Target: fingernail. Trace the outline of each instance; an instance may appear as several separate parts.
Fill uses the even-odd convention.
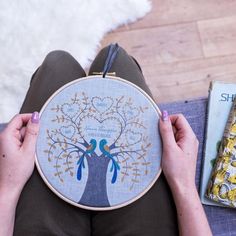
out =
[[[162,120],[164,121],[168,121],[169,117],[167,110],[163,110],[162,113]]]
[[[39,123],[39,113],[37,112],[33,112],[32,116],[31,117],[31,122],[36,124]]]

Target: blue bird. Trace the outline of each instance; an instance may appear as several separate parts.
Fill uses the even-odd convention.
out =
[[[116,182],[117,177],[117,173],[119,169],[120,171],[120,167],[119,165],[113,157],[113,156],[110,152],[109,146],[107,145],[107,141],[104,139],[102,139],[99,144],[99,147],[101,151],[104,155],[105,156],[106,156],[112,160],[112,165],[110,169],[110,172],[114,171],[113,172],[113,176],[111,182],[112,184]]]
[[[85,155],[90,154],[91,154],[95,151],[97,144],[96,140],[95,139],[91,139],[90,141],[90,145],[86,148],[86,150],[80,158],[77,163],[78,167],[77,174],[77,179],[80,180],[81,180],[82,176],[82,168],[85,168],[84,161],[84,159]]]

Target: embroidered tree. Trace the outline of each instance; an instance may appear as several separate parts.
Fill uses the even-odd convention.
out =
[[[148,107],[134,106],[131,98],[126,99],[124,96],[118,98],[104,97],[94,97],[90,98],[84,93],[79,95],[75,94],[68,103],[57,105],[51,109],[55,114],[55,118],[51,121],[57,123],[57,128],[47,129],[48,148],[44,151],[55,169],[55,175],[62,183],[64,174],[68,174],[77,179],[78,183],[84,178],[85,171],[88,177],[85,189],[79,203],[95,206],[92,197],[88,192],[93,192],[95,188],[99,190],[99,196],[96,196],[100,206],[109,206],[107,194],[107,175],[110,179],[110,183],[114,185],[118,182],[123,182],[127,181],[130,185],[130,191],[140,182],[143,176],[148,175],[148,167],[150,164],[147,159],[147,152],[151,145],[145,132],[146,128],[141,119]]]

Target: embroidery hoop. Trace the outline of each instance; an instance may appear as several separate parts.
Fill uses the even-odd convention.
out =
[[[84,209],[93,210],[111,210],[123,207],[128,205],[134,202],[140,198],[146,193],[147,193],[154,184],[160,175],[160,174],[162,170],[160,164],[159,165],[159,169],[155,174],[155,176],[151,181],[147,187],[136,196],[131,199],[128,200],[119,204],[110,206],[90,206],[81,204],[74,201],[65,196],[53,186],[45,175],[43,171],[43,167],[40,164],[39,158],[37,154],[37,152],[38,142],[37,144],[35,158],[36,162],[36,166],[38,170],[40,175],[48,187],[59,197],[65,201],[73,205]],[[42,116],[45,110],[53,99],[65,89],[66,89],[75,84],[85,81],[98,78],[102,80],[107,79],[111,79],[111,81],[118,81],[125,84],[129,85],[144,95],[144,96],[154,109],[155,110],[157,115],[159,116],[158,119],[162,116],[160,110],[156,104],[150,96],[144,91],[136,85],[130,82],[119,77],[109,76],[104,77],[95,75],[97,76],[89,76],[77,79],[71,82],[66,84],[52,94],[42,108],[39,115],[40,115],[41,123],[44,118],[43,116]]]

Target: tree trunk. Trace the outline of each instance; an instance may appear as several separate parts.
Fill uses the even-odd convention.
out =
[[[106,207],[110,206],[110,205],[107,194],[106,177],[107,170],[110,159],[101,155],[100,157],[95,154],[94,153],[91,157],[87,157],[88,167],[89,165],[88,173],[88,177],[85,189],[83,194],[79,202],[80,204],[95,207]]]

